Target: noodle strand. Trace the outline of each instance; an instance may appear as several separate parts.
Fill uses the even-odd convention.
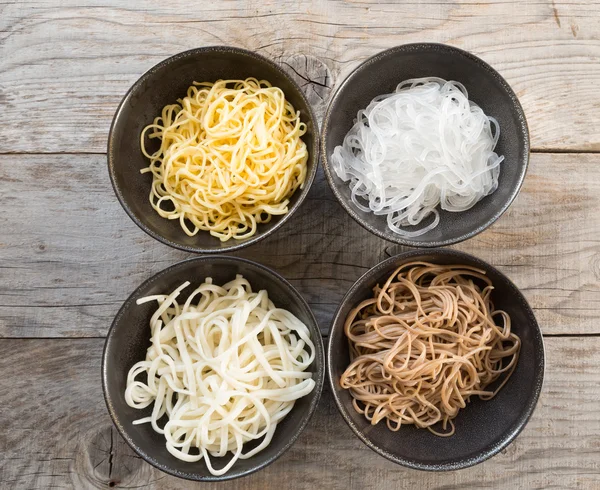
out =
[[[265,290],[254,292],[247,280],[238,275],[236,279],[220,287],[213,284],[210,278],[192,292],[182,306],[175,299],[190,283],[186,282],[169,295],[158,295],[138,300],[138,304],[156,300],[159,306],[151,318],[151,344],[144,360],[133,365],[128,374],[125,400],[130,407],[141,409],[153,405],[151,415],[137,420],[133,424],[150,423],[156,432],[164,435],[167,449],[174,457],[189,462],[204,461],[212,475],[221,475],[227,472],[238,459],[246,459],[268,446],[278,424],[292,409],[296,400],[310,393],[316,385],[308,369],[315,357],[315,348],[306,325],[288,311],[274,307]],[[222,469],[215,469],[209,458],[225,456],[229,451],[234,455]],[[261,441],[253,449],[243,452],[243,445],[251,441]]]
[[[350,390],[354,409],[374,425],[385,419],[390,430],[397,431],[403,425],[414,425],[440,436],[451,436],[455,430],[453,420],[475,394],[485,401],[493,398],[509,379],[517,364],[521,343],[519,337],[511,332],[510,317],[503,311],[495,309],[490,298],[493,285],[482,270],[466,266],[432,264],[424,262],[414,262],[403,265],[393,272],[382,286],[375,286],[373,298],[364,301],[351,311],[346,320],[344,330],[349,342],[351,363],[340,378],[341,387]],[[494,390],[489,387],[504,374],[503,378]],[[441,430],[433,427],[441,422]]]
[[[285,98],[283,91],[266,81],[249,78],[245,80],[219,80],[214,83],[194,83],[188,90],[185,98],[163,108],[161,115],[141,131],[140,142],[142,152],[151,162],[141,173],[151,172],[153,180],[149,197],[153,208],[164,218],[178,220],[185,233],[192,237],[202,229],[223,241],[248,238],[256,234],[257,224],[269,222],[274,215],[282,215],[288,212],[289,199],[298,188],[303,188],[307,173],[308,150],[301,138],[308,128],[300,119],[300,114]],[[146,147],[146,138],[159,141],[160,147],[151,154]]]
[[[349,184],[352,202],[358,209],[386,217],[388,229],[403,237],[417,237],[435,228],[440,220],[438,205],[444,210],[458,212],[467,210],[497,189],[501,163],[505,159],[494,151],[500,135],[500,127],[495,119],[486,115],[478,105],[468,99],[468,93],[462,84],[433,77],[406,80],[398,85],[395,92],[375,97],[366,109],[358,111],[356,122],[332,155],[332,167],[340,179]]]

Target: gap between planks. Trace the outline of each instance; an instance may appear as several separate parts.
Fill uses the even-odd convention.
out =
[[[92,151],[87,151],[84,150],[80,151],[52,151],[48,152],[38,151],[34,152],[8,151],[0,152],[0,157],[5,156],[46,156],[67,155],[71,155],[75,156],[80,155],[106,155],[106,152]],[[600,154],[600,150],[591,150],[571,148],[541,148],[537,149],[532,149],[529,154],[588,154],[592,155],[596,154]]]
[[[33,337],[28,336],[20,337],[10,336],[12,337],[0,337],[0,341],[15,340],[75,340],[106,339],[108,336],[82,336],[60,337],[41,336]],[[589,333],[569,334],[560,333],[556,334],[542,334],[542,338],[578,338],[582,337],[591,338],[600,338],[600,333]],[[321,332],[322,337],[326,342],[329,337],[328,333]]]

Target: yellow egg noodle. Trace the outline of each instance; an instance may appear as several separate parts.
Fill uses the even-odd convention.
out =
[[[151,172],[153,179],[150,195],[150,202],[159,215],[165,218],[178,220],[186,234],[193,236],[203,229],[223,241],[248,238],[256,234],[257,224],[269,222],[273,216],[287,213],[290,196],[306,181],[308,153],[306,145],[301,139],[307,129],[300,116],[279,88],[272,86],[268,81],[249,78],[245,80],[219,80],[214,83],[195,83],[187,90],[187,95],[176,103],[164,107],[160,116],[141,132],[141,150],[151,163],[140,172]],[[145,138],[160,140],[160,148],[150,155],[146,147]]]
[[[128,374],[125,400],[129,406],[142,409],[152,405],[152,415],[138,420],[134,424],[150,423],[156,432],[164,435],[168,451],[177,458],[189,462],[204,461],[212,475],[221,475],[227,472],[237,460],[250,458],[268,446],[279,422],[292,410],[296,400],[310,393],[316,385],[308,369],[315,357],[315,348],[308,327],[287,310],[275,307],[265,290],[254,292],[248,281],[240,275],[221,287],[208,278],[181,304],[175,299],[191,283],[187,282],[168,295],[157,295],[139,299],[138,304],[156,300],[159,306],[150,319],[151,341],[145,359],[133,365]],[[214,469],[209,456],[221,457],[233,452],[231,460],[221,469]],[[249,441],[258,441],[258,445],[243,454],[243,444]]]

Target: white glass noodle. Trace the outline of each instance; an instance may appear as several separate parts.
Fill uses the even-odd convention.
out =
[[[501,133],[496,119],[486,115],[480,107],[468,99],[467,89],[458,82],[429,77],[407,80],[398,85],[394,93],[376,97],[365,110],[360,110],[354,125],[345,137],[342,145],[335,148],[332,157],[332,166],[337,175],[350,186],[352,203],[363,211],[386,216],[389,229],[404,237],[418,237],[439,225],[438,205],[445,210],[453,212],[465,211],[497,189],[500,164],[505,158],[493,152]],[[415,230],[407,230],[403,227],[420,225],[425,219],[428,223]]]

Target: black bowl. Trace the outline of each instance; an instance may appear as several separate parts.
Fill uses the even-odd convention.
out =
[[[150,464],[171,475],[192,480],[207,481],[225,480],[247,475],[268,465],[289,449],[306,426],[318,404],[324,381],[324,351],[319,327],[308,305],[294,287],[278,274],[259,264],[242,258],[203,256],[173,265],[144,282],[125,302],[116,316],[107,337],[102,359],[102,382],[105,400],[111,417],[119,432],[134,451]],[[143,410],[134,409],[127,405],[124,398],[127,374],[132,365],[145,358],[150,336],[149,320],[157,304],[152,302],[136,306],[136,300],[141,297],[169,292],[187,280],[197,286],[207,277],[211,276],[216,284],[223,284],[235,278],[236,274],[241,274],[250,282],[254,290],[266,289],[275,305],[289,310],[308,326],[316,349],[316,356],[311,368],[316,385],[310,394],[296,401],[292,410],[278,426],[269,446],[251,458],[237,461],[227,473],[221,476],[212,476],[202,460],[196,463],[184,462],[172,456],[166,449],[164,436],[156,433],[149,424],[131,425],[134,420],[150,415],[151,406]],[[230,456],[212,460],[215,468],[222,468],[230,460]],[[182,292],[183,298],[191,292],[191,286]],[[248,443],[247,448],[255,446],[256,442]]]
[[[134,83],[121,102],[115,114],[109,133],[107,154],[110,178],[119,201],[132,220],[148,234],[166,244],[189,252],[204,253],[216,253],[237,250],[256,242],[271,234],[290,218],[304,200],[316,175],[319,149],[317,125],[313,111],[299,86],[275,63],[260,55],[240,48],[217,46],[194,49],[180,53],[163,61],[152,68]],[[140,174],[140,169],[147,167],[149,163],[140,150],[140,135],[144,127],[153,122],[165,105],[174,103],[186,94],[188,88],[193,82],[214,81],[221,79],[242,79],[253,77],[266,80],[282,89],[287,99],[301,115],[301,119],[308,128],[302,139],[306,143],[309,154],[307,175],[304,188],[296,191],[291,198],[287,214],[273,217],[271,222],[259,225],[255,235],[247,239],[222,242],[208,232],[201,231],[193,237],[188,236],[181,228],[178,220],[169,220],[158,215],[150,204],[149,199],[152,177],[150,173]],[[147,139],[148,148],[153,148],[156,143]]]
[[[528,128],[523,110],[515,94],[504,79],[492,68],[478,57],[457,48],[441,44],[410,44],[389,49],[370,58],[356,68],[340,86],[331,100],[325,116],[322,132],[322,151],[324,170],[331,189],[345,210],[363,227],[382,238],[399,244],[418,247],[439,247],[459,242],[478,234],[494,223],[510,205],[520,190],[528,166],[530,146]],[[405,79],[433,76],[464,83],[470,99],[479,105],[487,115],[495,117],[500,124],[500,138],[495,151],[506,158],[501,165],[498,189],[467,211],[456,213],[440,210],[440,222],[437,227],[418,237],[404,238],[394,233],[388,228],[385,217],[362,211],[351,202],[349,184],[342,181],[333,170],[329,161],[336,146],[341,145],[345,136],[353,125],[359,110],[365,108],[375,96],[393,92],[398,84]]]
[[[471,466],[486,460],[506,447],[523,429],[533,412],[542,388],[544,373],[544,347],[541,333],[533,313],[521,292],[505,275],[485,262],[465,253],[448,249],[438,249],[427,251],[410,251],[385,260],[364,274],[348,291],[335,315],[330,333],[327,354],[329,380],[336,403],[343,417],[357,436],[374,451],[394,462],[409,467],[422,470],[454,470]],[[344,322],[350,310],[363,300],[372,297],[372,288],[378,283],[382,283],[399,265],[416,260],[442,264],[457,264],[474,266],[483,269],[495,287],[492,296],[495,306],[506,311],[511,317],[513,331],[521,338],[522,346],[517,366],[508,382],[492,400],[484,401],[474,396],[454,420],[457,432],[451,437],[439,437],[424,429],[418,429],[414,426],[402,426],[398,432],[391,432],[384,422],[374,426],[353,408],[349,391],[340,387],[339,379],[349,364],[348,342],[344,332]]]

